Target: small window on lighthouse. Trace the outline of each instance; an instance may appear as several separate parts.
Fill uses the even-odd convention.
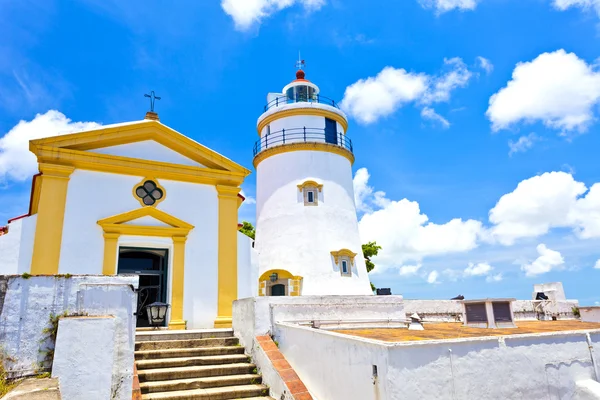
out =
[[[305,187],[303,191],[304,191],[304,202],[305,206],[317,206],[318,204],[318,200],[317,189],[313,187]]]
[[[340,271],[342,276],[352,276],[351,265],[350,259],[346,257],[342,257],[341,260],[341,264]]]

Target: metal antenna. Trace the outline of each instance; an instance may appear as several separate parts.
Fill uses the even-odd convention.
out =
[[[150,111],[153,112],[154,112],[155,99],[156,100],[161,100],[161,97],[156,96],[154,91],[151,91],[150,94],[144,94],[144,97],[150,98]]]
[[[299,50],[299,55],[297,63],[296,61],[296,66],[298,70],[302,70],[304,69],[306,64],[305,61],[306,60],[301,59],[301,55]]]

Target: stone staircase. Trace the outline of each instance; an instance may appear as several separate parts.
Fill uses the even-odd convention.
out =
[[[250,358],[244,354],[244,349],[235,338],[231,329],[208,329],[206,330],[171,331],[144,331],[136,333],[135,357],[143,400],[152,400],[167,399],[171,400],[188,399],[217,400],[243,399],[250,400],[273,400],[268,394],[269,388],[262,384],[262,380]]]

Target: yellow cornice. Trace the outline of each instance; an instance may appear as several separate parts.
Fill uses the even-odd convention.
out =
[[[54,163],[45,163],[39,162],[39,170],[43,175],[43,177],[68,178],[69,178],[75,168],[73,166],[53,164]]]
[[[162,162],[154,161],[75,150],[37,145],[36,152],[40,165],[47,164],[103,172],[141,176],[151,175],[158,179],[163,179],[215,185],[217,184],[239,186],[248,174],[244,172],[227,171]]]
[[[271,270],[267,271],[260,276],[259,281],[263,281],[268,280],[270,279],[270,275],[277,272],[279,280],[280,279],[304,279],[300,276],[295,276],[289,272],[285,270],[279,269],[273,269],[275,270]]]
[[[265,159],[278,154],[296,151],[322,151],[340,155],[346,158],[353,164],[355,159],[352,152],[340,146],[326,143],[320,143],[302,142],[300,143],[293,143],[282,145],[272,147],[262,151],[256,155],[253,161],[253,164],[255,168]]]
[[[216,189],[219,197],[237,197],[241,190],[241,188],[237,187],[230,186],[224,185],[216,185]]]
[[[180,228],[187,229],[188,231],[194,228],[194,226],[163,211],[152,207],[144,207],[102,219],[97,222],[100,226],[107,224],[123,224],[144,217],[149,216],[174,228]]]
[[[345,117],[336,112],[320,108],[309,107],[305,108],[294,108],[282,110],[269,115],[260,121],[257,127],[259,137],[262,131],[266,126],[274,121],[284,118],[294,116],[320,116],[332,119],[339,123],[343,129],[343,133],[345,134],[348,128],[348,122]]]
[[[319,192],[321,192],[323,187],[323,185],[318,183],[315,181],[311,180],[307,180],[301,184],[297,185],[299,192],[302,192],[305,187],[312,187],[317,188]]]
[[[335,264],[339,264],[339,258],[343,256],[345,256],[349,257],[352,263],[354,263],[354,258],[356,257],[357,253],[355,253],[348,249],[342,249],[338,251],[331,251],[331,254],[334,258]]]
[[[41,181],[42,183],[41,175],[35,175],[32,185],[32,195],[30,201],[30,215],[34,215],[37,214],[38,210],[41,191]]]
[[[246,175],[250,174],[249,170],[178,132],[156,121],[145,120],[137,122],[88,131],[35,140],[30,142],[30,151],[39,156],[38,149],[46,147],[61,148],[84,151],[148,140],[153,140],[211,169],[242,173]]]

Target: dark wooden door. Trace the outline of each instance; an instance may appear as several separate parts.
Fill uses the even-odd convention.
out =
[[[286,294],[286,290],[285,285],[281,284],[276,284],[271,287],[271,296],[285,296]]]
[[[337,144],[337,122],[331,119],[327,118],[325,120],[325,141],[326,143]]]

